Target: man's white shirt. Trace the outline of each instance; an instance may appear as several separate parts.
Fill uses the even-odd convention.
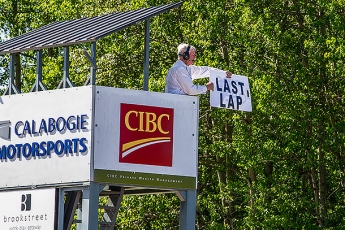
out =
[[[206,66],[196,66],[192,65],[188,66],[183,62],[181,60],[177,60],[173,66],[172,66],[167,74],[166,78],[166,82],[165,93],[179,94],[186,95],[194,95],[206,93],[207,89],[206,86],[197,85],[193,84],[193,80],[201,78],[205,78],[210,76],[210,69],[221,71],[221,70],[214,68]]]

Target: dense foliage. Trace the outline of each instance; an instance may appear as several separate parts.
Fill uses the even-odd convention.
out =
[[[197,229],[341,229],[345,224],[345,116],[345,75],[344,70],[345,40],[345,2],[341,0],[326,1],[316,0],[207,0],[187,0],[178,8],[151,19],[150,78],[149,87],[151,91],[163,92],[165,74],[176,59],[176,46],[182,42],[192,43],[198,50],[197,65],[206,65],[228,70],[249,77],[251,86],[253,109],[252,113],[210,108],[208,95],[200,95],[199,164],[197,218]],[[0,27],[6,36],[13,37],[54,21],[99,15],[116,11],[124,11],[174,2],[159,0],[111,0],[105,1],[91,0],[0,0]],[[97,42],[97,85],[137,89],[142,89],[143,71],[144,23],[130,27]],[[116,229],[178,229],[179,201],[175,195],[125,197]],[[62,49],[44,50],[44,82],[49,89],[55,89],[62,77]],[[89,47],[80,46],[71,47],[71,79],[77,85],[82,85],[88,76],[89,65],[81,50]],[[35,53],[28,52],[18,55],[23,66],[15,71],[21,80],[21,92],[28,92],[35,79]],[[0,72],[0,84],[4,85],[8,76],[8,56],[0,56],[0,64],[4,67]]]

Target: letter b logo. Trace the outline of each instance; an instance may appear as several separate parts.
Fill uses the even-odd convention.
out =
[[[31,194],[23,194],[21,200],[21,211],[30,211],[31,209]]]

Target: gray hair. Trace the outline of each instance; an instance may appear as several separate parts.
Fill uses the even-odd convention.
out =
[[[178,56],[182,56],[184,52],[186,52],[187,49],[189,44],[183,43],[182,43],[178,46],[178,50],[177,54]],[[197,51],[196,50],[196,48],[194,46],[190,45],[189,53],[191,50]]]

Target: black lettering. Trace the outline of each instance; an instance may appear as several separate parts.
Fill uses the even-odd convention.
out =
[[[242,103],[242,98],[239,96],[236,97],[237,103],[237,109],[238,111],[239,107]]]
[[[230,93],[230,87],[227,80],[225,78],[224,81],[224,92],[228,91],[226,92]]]
[[[232,92],[235,94],[237,94],[238,91],[237,86],[235,81],[233,81],[231,82],[232,88]]]
[[[222,91],[222,88],[219,87],[219,81],[218,83],[219,78],[216,78],[216,85],[217,91]]]
[[[244,83],[240,82],[237,83],[241,86],[241,95],[244,95],[243,89]]]
[[[231,108],[234,109],[234,104],[232,95],[229,95],[229,99],[227,108],[233,107]]]
[[[220,107],[221,107],[225,108],[225,104],[223,104],[223,95],[224,94],[220,93]]]

